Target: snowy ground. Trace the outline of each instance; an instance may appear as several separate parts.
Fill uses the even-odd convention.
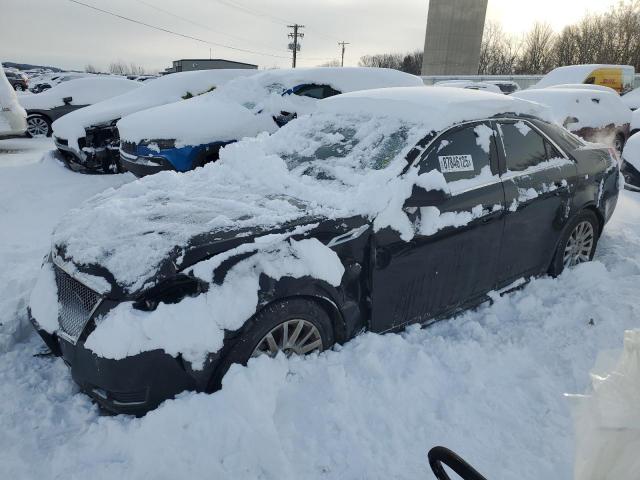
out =
[[[186,393],[142,418],[100,416],[96,407],[77,390],[61,360],[32,356],[42,345],[26,325],[24,309],[42,258],[49,248],[49,234],[62,213],[96,192],[134,180],[130,175],[90,176],[69,172],[47,152],[52,146],[51,140],[0,140],[0,432],[0,478],[207,478],[322,479],[430,478],[425,452],[438,443],[458,451],[490,479],[512,480],[572,479],[574,438],[570,406],[563,393],[585,391],[590,383],[588,375],[600,351],[621,347],[624,329],[640,326],[640,304],[637,300],[640,268],[640,195],[624,192],[612,222],[606,227],[595,262],[567,272],[558,279],[537,279],[522,290],[429,329],[413,328],[401,335],[363,335],[339,349],[308,359],[258,358],[246,368],[235,367],[226,378],[222,391],[212,395]]]

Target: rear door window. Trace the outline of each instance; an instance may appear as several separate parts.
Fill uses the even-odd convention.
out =
[[[442,135],[435,141],[429,153],[422,161],[420,167],[420,174],[435,169],[440,171],[448,182],[475,178],[482,173],[492,173],[491,160],[495,153],[494,131],[489,123],[481,122],[457,127]]]
[[[501,134],[506,162],[506,171],[519,172],[526,170],[552,158],[561,156],[557,150],[541,135],[527,123],[522,121],[515,121],[511,122],[502,122],[498,123],[498,127]]]

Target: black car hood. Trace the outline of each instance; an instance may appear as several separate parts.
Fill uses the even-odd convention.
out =
[[[245,210],[255,215],[248,213],[230,216],[231,207],[221,222],[213,221],[223,215],[209,211],[205,218],[189,208],[191,201],[179,208],[180,212],[154,213],[145,217],[143,228],[131,228],[130,224],[105,228],[105,224],[111,224],[109,218],[105,218],[104,203],[99,201],[94,207],[92,215],[85,215],[84,208],[71,213],[55,229],[52,253],[54,262],[75,278],[100,293],[113,298],[132,297],[201,261],[245,243],[253,242],[255,238],[263,235],[289,232],[301,226],[317,224],[326,218],[313,206],[286,196],[258,198],[251,197],[251,205],[236,205],[237,213]],[[256,208],[272,212],[276,205],[281,208],[277,215],[258,214]]]

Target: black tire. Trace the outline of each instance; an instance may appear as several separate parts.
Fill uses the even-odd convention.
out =
[[[600,223],[596,213],[587,209],[582,211],[569,222],[564,231],[559,242],[549,270],[549,274],[555,277],[561,274],[565,267],[564,260],[564,253],[571,236],[579,225],[586,221],[590,223],[593,230],[593,243],[588,256],[590,262],[593,258],[597,247],[597,243],[600,235]]]
[[[26,90],[23,85],[22,85],[18,83],[14,85],[15,92],[16,91],[24,91]]]
[[[251,357],[255,349],[264,337],[275,328],[287,321],[302,319],[316,327],[322,339],[322,351],[334,346],[335,338],[332,323],[330,318],[326,311],[318,302],[304,298],[294,298],[272,303],[256,314],[245,326],[240,334],[233,338],[232,343],[226,350],[209,383],[209,391],[214,391],[219,389],[225,374],[234,363],[245,365]]]
[[[26,136],[30,138],[50,137],[52,134],[51,122],[50,119],[43,115],[39,114],[32,114],[27,116],[27,127]],[[43,132],[42,134],[36,134],[36,130]]]

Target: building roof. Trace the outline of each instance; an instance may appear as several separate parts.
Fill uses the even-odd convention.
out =
[[[175,62],[208,62],[219,61],[232,63],[246,65],[253,66],[257,67],[257,65],[244,62],[242,62],[231,60],[219,58],[206,58],[204,59],[180,59],[172,61]]]

